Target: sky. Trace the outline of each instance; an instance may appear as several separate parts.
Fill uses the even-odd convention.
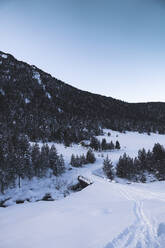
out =
[[[18,59],[34,65],[51,74],[55,77],[80,89],[112,97],[130,102],[165,101],[165,0],[0,0],[0,50],[13,55]]]

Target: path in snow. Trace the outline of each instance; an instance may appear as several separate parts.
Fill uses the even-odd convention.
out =
[[[0,247],[5,248],[31,248],[36,247],[43,248],[47,247],[52,248],[56,247],[61,248],[115,248],[165,248],[165,219],[164,208],[165,194],[163,190],[165,186],[165,182],[160,182],[149,184],[133,184],[129,185],[116,183],[111,183],[104,179],[89,173],[89,178],[95,182],[92,185],[81,191],[56,202],[41,202],[12,206],[5,209],[0,209],[0,218],[2,227],[0,231]]]
[[[35,247],[44,248],[46,247],[51,248],[114,248],[165,248],[165,195],[164,190],[165,186],[165,182],[158,182],[146,184],[130,184],[130,185],[115,183],[110,183],[104,179],[92,174],[102,167],[102,158],[101,154],[96,153],[97,159],[97,163],[85,166],[81,169],[77,168],[67,172],[67,179],[71,180],[76,179],[78,175],[82,175],[94,181],[92,185],[77,193],[71,195],[61,200],[52,202],[38,202],[12,206],[4,209],[0,208],[0,248],[31,248]],[[115,165],[116,160],[126,151],[132,157],[136,155],[138,150],[143,147],[147,149],[152,148],[155,141],[165,145],[164,135],[153,134],[149,136],[130,132],[123,134],[111,131],[111,135],[107,141],[113,140],[114,142],[118,139],[122,147],[121,151],[107,152],[103,153],[105,159],[107,153]],[[69,164],[71,153],[78,154],[86,153],[86,149],[76,145],[65,149],[62,144],[57,144],[57,149],[59,153],[63,153],[66,163]]]
[[[136,218],[134,223],[125,229],[116,237],[109,243],[104,247],[107,248],[164,248],[165,246],[165,242],[161,243],[159,239],[159,233],[160,233],[157,229],[157,227],[154,222],[154,219],[151,224],[151,222],[149,218],[145,215],[143,207],[143,202],[143,198],[150,198],[148,199],[154,198],[158,199],[158,195],[152,193],[147,195],[143,192],[141,192],[141,197],[142,199],[140,199],[140,191],[137,191],[128,187],[129,186],[121,185],[119,190],[120,194],[124,196],[128,201],[134,201],[134,207],[133,211]],[[161,230],[160,226],[163,226],[162,230],[163,236],[165,232],[165,225],[162,224],[158,226]],[[165,201],[165,197],[164,199],[161,198],[159,199]]]

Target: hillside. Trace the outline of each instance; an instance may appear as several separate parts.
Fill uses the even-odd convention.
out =
[[[17,60],[11,55],[0,52],[0,132],[4,135],[20,133],[27,134],[32,141],[40,140],[65,142],[67,144],[89,138],[93,135],[98,135],[102,128],[110,128],[114,130],[123,131],[128,130],[154,132],[158,130],[160,134],[165,132],[165,103],[128,103],[108,97],[90,93],[75,88],[53,77],[49,74],[44,72],[36,67]]]
[[[29,203],[10,207],[5,209],[0,208],[0,216],[2,228],[0,238],[0,243],[3,248],[10,248],[23,247],[30,248],[35,246],[42,248],[47,247],[51,248],[55,247],[62,248],[66,247],[71,248],[127,248],[164,248],[165,236],[165,226],[164,203],[165,196],[164,191],[165,182],[160,182],[149,184],[139,184],[127,185],[110,183],[93,175],[94,184],[77,193],[58,201],[52,202],[40,202],[28,204]]]
[[[83,247],[91,248],[164,248],[165,236],[165,220],[164,207],[165,195],[164,190],[165,182],[137,183],[127,184],[125,180],[118,179],[116,182],[111,182],[101,177],[96,173],[100,171],[102,166],[103,160],[108,154],[115,165],[119,158],[124,152],[133,157],[137,155],[139,149],[143,145],[147,149],[151,149],[156,141],[165,145],[164,135],[154,134],[149,135],[132,132],[121,133],[109,130],[104,130],[105,135],[97,137],[101,140],[104,136],[107,140],[119,140],[121,145],[121,150],[99,152],[95,152],[97,159],[96,163],[87,165],[81,168],[74,168],[62,176],[68,183],[75,182],[78,175],[83,175],[94,183],[80,192],[70,194],[65,197],[59,196],[60,192],[56,192],[54,185],[48,179],[42,178],[42,181],[33,181],[26,185],[22,185],[22,189],[10,189],[7,193],[6,197],[11,197],[15,200],[21,200],[31,197],[31,202],[26,202],[23,204],[15,204],[10,199],[8,202],[10,206],[6,208],[0,208],[0,218],[2,227],[0,233],[0,247],[6,248],[27,247],[25,248],[37,247],[62,248],[66,247],[71,248]],[[72,146],[65,148],[63,144],[56,144],[57,150],[63,153],[66,164],[69,164],[71,153],[81,154],[85,153],[85,148],[75,144]],[[55,196],[56,195],[55,201],[46,202],[44,201],[34,202],[48,192]],[[108,136],[108,132],[111,132],[111,137]],[[40,142],[40,146],[44,145]]]

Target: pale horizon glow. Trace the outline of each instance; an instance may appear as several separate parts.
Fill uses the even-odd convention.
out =
[[[130,102],[165,101],[165,51],[164,47],[165,41],[165,2],[162,0],[83,0],[31,0],[27,1],[15,0],[0,0],[0,32],[1,36],[0,45],[0,50],[11,54],[18,59],[34,65],[55,77],[71,85],[80,89],[99,94]]]

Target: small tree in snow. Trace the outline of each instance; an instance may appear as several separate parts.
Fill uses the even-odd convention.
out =
[[[103,165],[103,170],[105,174],[106,174],[108,178],[112,180],[114,178],[113,171],[113,166],[111,161],[108,157],[108,154],[105,160],[104,158]]]
[[[119,141],[117,140],[115,145],[115,149],[120,149],[121,148],[120,145]]]
[[[89,149],[86,155],[86,161],[89,163],[94,163],[96,160],[95,156],[92,150],[90,149]]]

